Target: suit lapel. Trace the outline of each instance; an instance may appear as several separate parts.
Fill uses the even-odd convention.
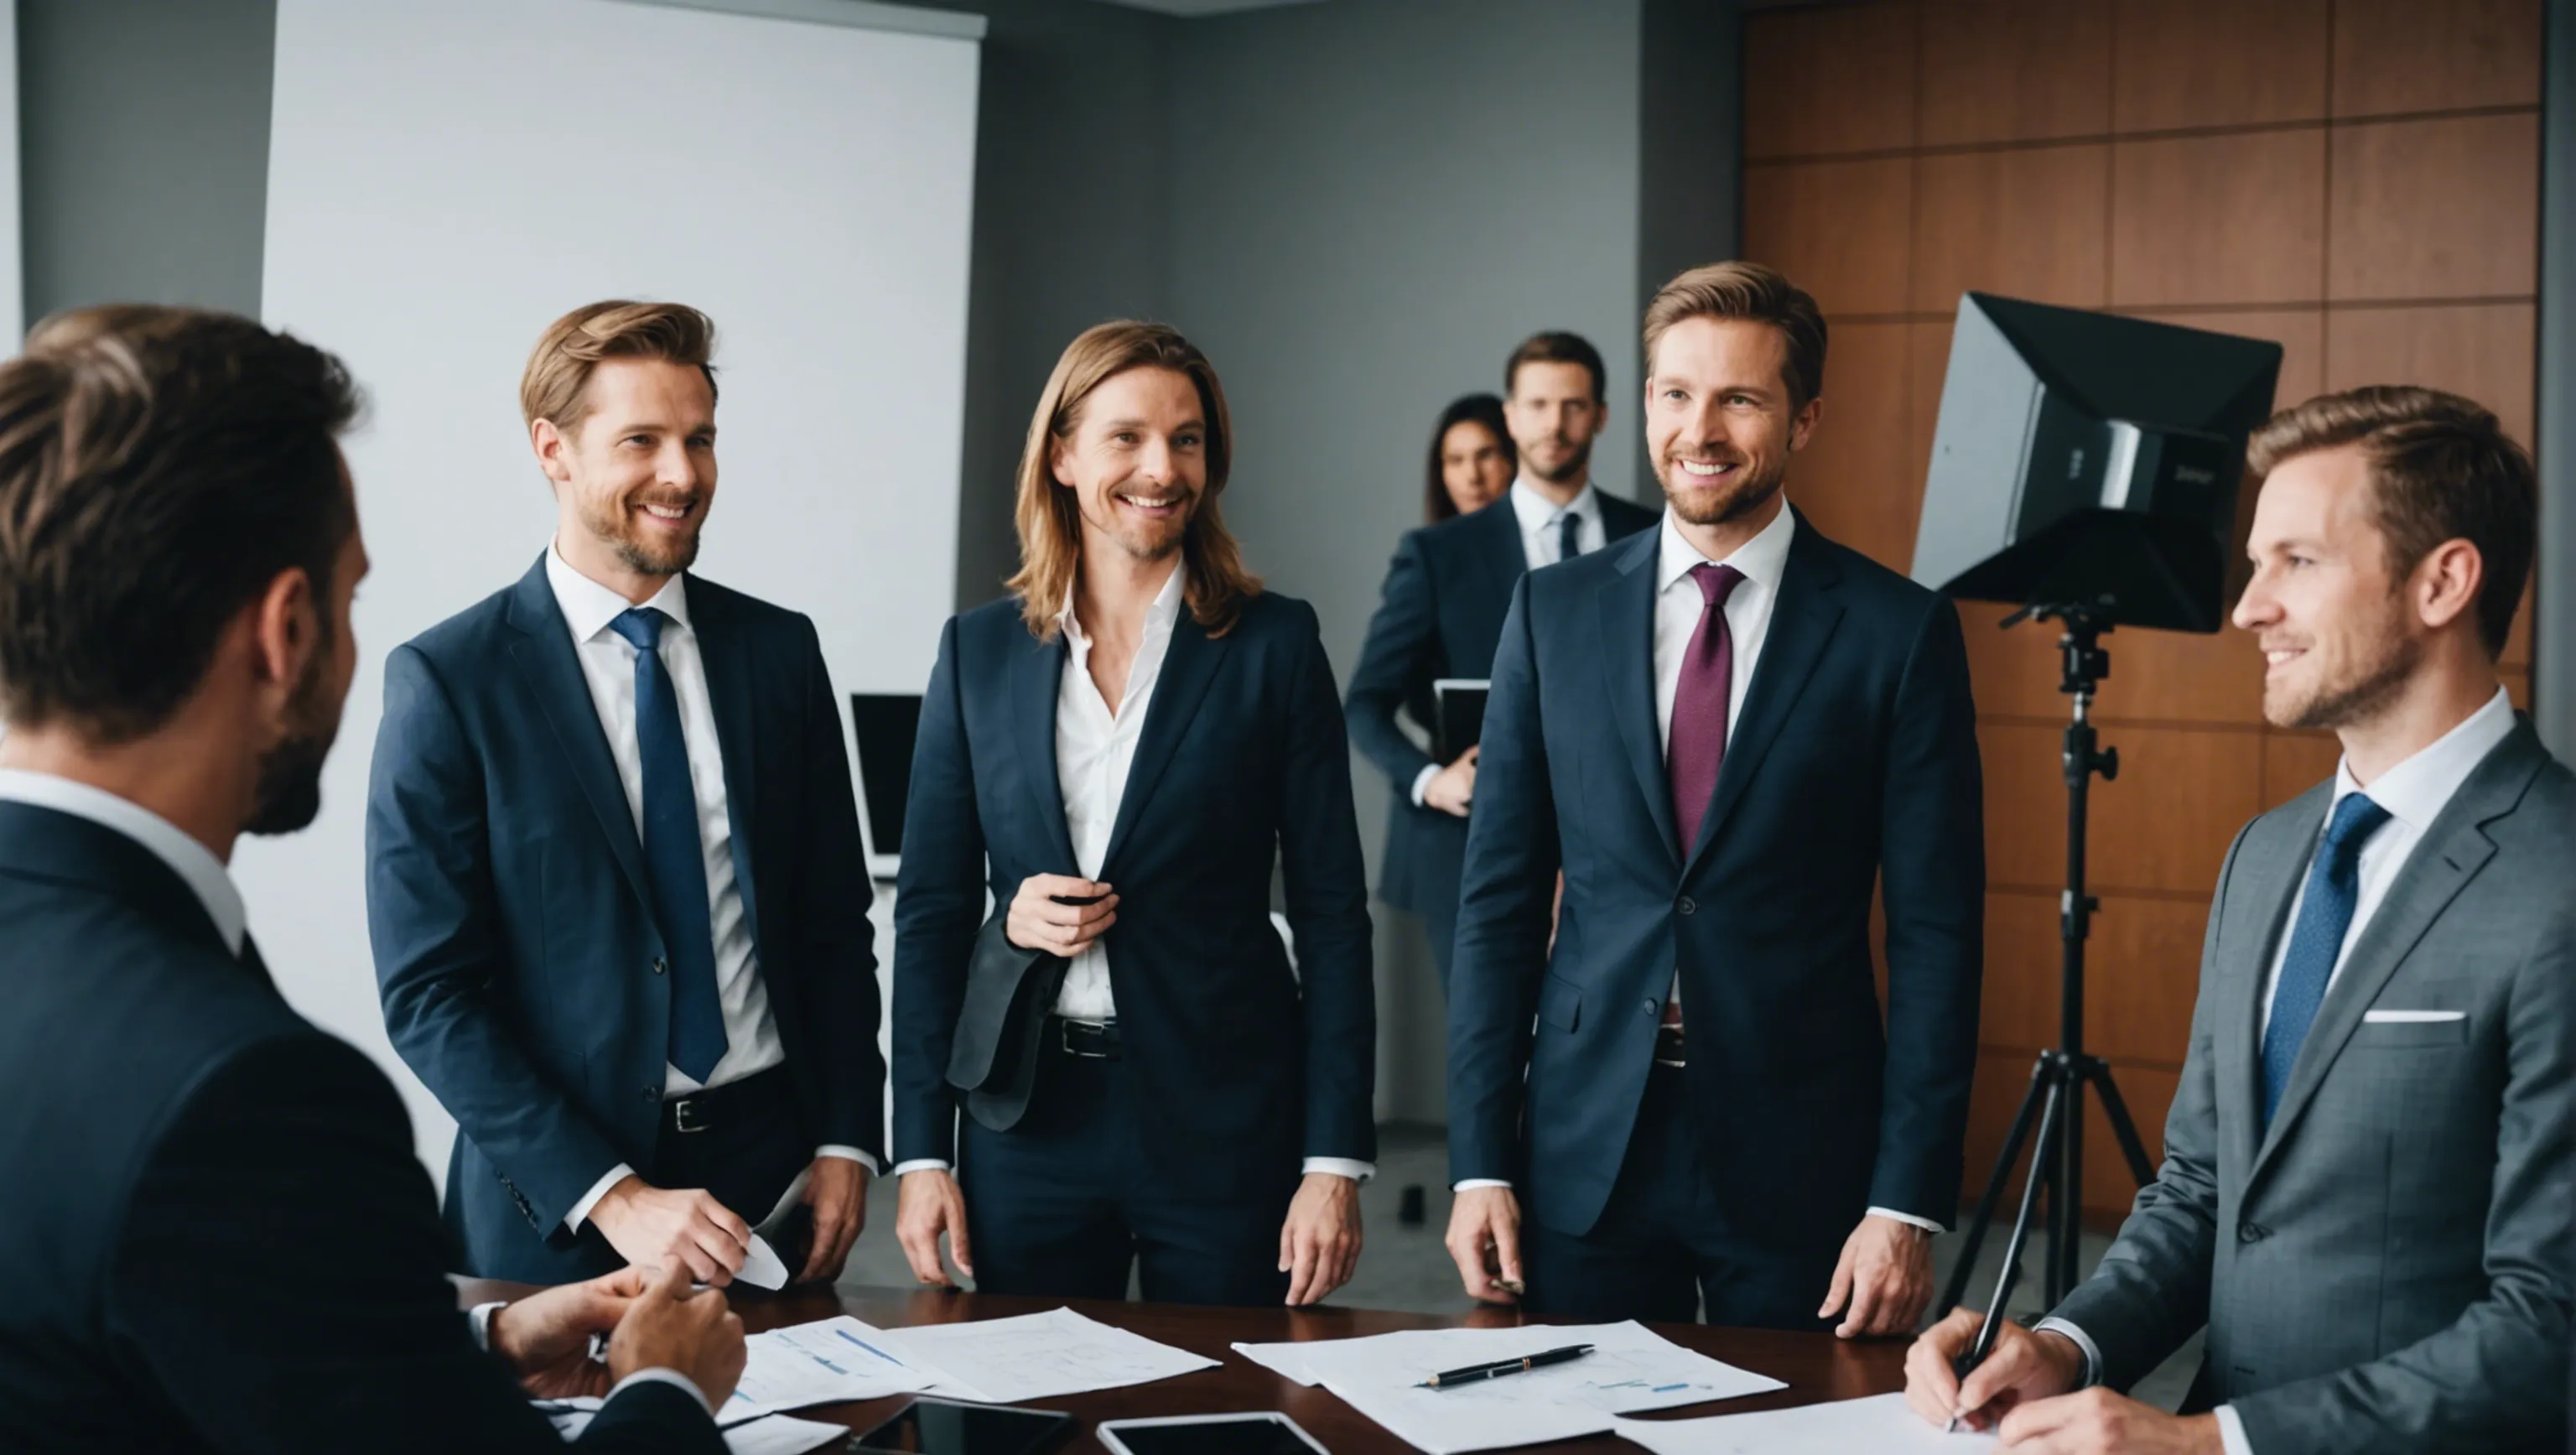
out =
[[[1741,710],[1729,734],[1712,805],[1704,818],[1700,840],[1688,853],[1684,877],[1718,836],[1785,723],[1839,624],[1845,608],[1834,593],[1840,582],[1840,569],[1821,548],[1821,538],[1801,515],[1796,523],[1777,598]]]
[[[1677,869],[1681,862],[1656,708],[1653,666],[1656,536],[1640,533],[1641,544],[1625,544],[1614,575],[1594,590],[1599,655],[1607,683],[1612,724],[1667,854]]]
[[[2250,833],[2236,860],[2241,883],[2230,885],[2228,893],[2247,907],[2237,915],[2256,950],[2252,957],[2237,956],[2214,1028],[2213,1058],[2220,1122],[2232,1143],[2233,1165],[2251,1169],[2263,1134],[2260,1113],[2260,1019],[2263,985],[2286,928],[2291,901],[2304,877],[2312,849],[2331,795],[2331,783],[2311,790],[2277,820]]]
[[[508,649],[512,663],[528,686],[564,754],[571,775],[590,806],[612,854],[641,905],[651,905],[636,826],[571,639],[570,628],[554,598],[542,555],[511,595],[507,616],[522,638]]]
[[[2527,723],[2521,725],[2470,776],[2399,869],[2398,876],[2336,974],[2301,1049],[2248,1179],[2261,1175],[2315,1095],[2324,1076],[2394,972],[2458,894],[2497,851],[2482,825],[2513,811],[2543,756]]]
[[[1155,682],[1109,842],[1103,856],[1102,878],[1115,882],[1112,869],[1163,771],[1168,767],[1233,638],[1211,638],[1184,606],[1173,628],[1164,663]]]
[[[1014,725],[1022,773],[1046,848],[1067,876],[1080,873],[1065,818],[1057,760],[1056,725],[1061,682],[1069,651],[1062,637],[1048,643],[1024,635],[1009,666]]]
[[[692,630],[697,639],[718,737],[718,749],[725,784],[737,889],[756,950],[759,940],[753,828],[756,809],[757,753],[751,644],[728,598],[691,576],[685,579]]]

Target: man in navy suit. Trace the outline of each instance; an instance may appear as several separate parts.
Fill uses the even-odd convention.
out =
[[[350,601],[368,565],[336,436],[356,409],[356,389],[336,358],[237,316],[128,306],[55,317],[0,374],[0,936],[0,1282],[0,1447],[15,1452],[546,1452],[565,1448],[526,1393],[609,1395],[578,1447],[596,1451],[722,1452],[709,1404],[727,1399],[744,1363],[743,1333],[721,1296],[628,1271],[464,1314],[445,1276],[447,1245],[399,1096],[367,1057],[298,1017],[268,978],[226,863],[240,835],[289,833],[309,824],[356,660]]]
[[[1782,499],[1789,461],[1818,419],[1826,329],[1812,299],[1767,267],[1731,262],[1683,273],[1646,312],[1646,437],[1669,509],[1659,530],[1521,580],[1497,651],[1470,832],[1450,1007],[1451,1250],[1471,1295],[1492,1299],[1522,1280],[1534,1310],[1589,1319],[1641,1318],[1809,1328],[1838,1312],[1842,1335],[1911,1331],[1931,1293],[1929,1236],[1954,1213],[1978,1016],[1983,884],[1979,768],[1963,638],[1951,605],[1823,536]],[[1884,1031],[1868,943],[1873,885],[1883,892],[1888,984]],[[1548,907],[1561,868],[1564,902],[1551,948]]]
[[[835,1278],[858,1231],[882,1136],[882,1065],[866,880],[840,718],[811,621],[689,574],[716,486],[712,323],[681,305],[605,302],[568,313],[536,345],[521,390],[533,448],[559,503],[554,542],[519,582],[426,632],[390,656],[367,815],[369,917],[390,1040],[459,1122],[446,1204],[473,1273],[539,1282],[675,1261],[717,1285],[742,1269],[757,1227],[768,1226],[802,1279]]]
[[[922,1282],[945,1282],[939,1238],[983,1291],[1121,1299],[1136,1268],[1147,1300],[1212,1304],[1315,1303],[1348,1278],[1361,1244],[1356,1185],[1373,1171],[1374,1006],[1369,918],[1341,716],[1312,608],[1260,588],[1219,517],[1231,443],[1223,394],[1208,359],[1167,326],[1120,321],[1089,329],[1069,346],[1039,404],[1017,486],[1023,563],[1008,596],[948,623],[920,718],[899,884],[894,1058],[899,1239]],[[1294,941],[1294,965],[1269,916],[1275,864]],[[996,1086],[997,1055],[1024,1075]]]
[[[1507,361],[1505,414],[1520,460],[1519,474],[1503,499],[1474,513],[1409,531],[1400,542],[1345,699],[1351,739],[1388,778],[1397,796],[1390,818],[1379,893],[1389,903],[1423,917],[1446,993],[1477,757],[1472,747],[1443,764],[1399,729],[1397,713],[1406,710],[1429,732],[1433,682],[1443,678],[1486,679],[1515,585],[1523,573],[1591,552],[1654,525],[1655,513],[1597,489],[1587,473],[1592,445],[1606,415],[1604,364],[1591,343],[1571,333],[1545,332],[1524,341]]]

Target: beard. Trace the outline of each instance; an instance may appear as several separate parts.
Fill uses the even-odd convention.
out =
[[[1555,442],[1568,451],[1563,460],[1553,467],[1538,466],[1525,449],[1522,453],[1522,464],[1533,476],[1550,484],[1561,485],[1580,477],[1587,470],[1592,443],[1589,439],[1578,445],[1558,435]]]
[[[319,813],[320,779],[338,727],[337,705],[325,701],[326,653],[315,653],[289,704],[290,732],[260,757],[252,813],[243,830],[247,834],[269,836],[296,832],[308,826]]]
[[[2273,693],[2267,689],[2264,714],[2276,727],[2333,730],[2369,722],[2399,697],[2420,666],[2425,650],[2420,642],[2396,630],[2377,634],[2367,651],[2340,680],[2321,683],[2303,699],[2275,702]]]
[[[1722,485],[1704,486],[1687,475],[1676,458],[1666,456],[1656,461],[1657,479],[1676,517],[1687,524],[1706,527],[1729,524],[1757,513],[1779,494],[1785,484],[1787,462],[1784,456],[1756,474],[1744,468]]]
[[[599,541],[609,546],[625,567],[644,575],[671,576],[690,569],[699,555],[704,516],[700,516],[684,537],[657,543],[641,538],[627,505],[645,502],[620,500],[603,503],[586,501],[581,508],[582,525]]]

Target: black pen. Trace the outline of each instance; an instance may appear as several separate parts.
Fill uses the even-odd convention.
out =
[[[1969,1350],[1954,1362],[1954,1374],[1964,1385],[1964,1380],[1990,1353],[1996,1337],[2002,1315],[1999,1299],[1998,1306],[1988,1311]],[[1945,1433],[1955,1433],[1961,1420],[1969,1411],[1955,1411],[1945,1427]]]
[[[1436,1390],[1525,1372],[1542,1367],[1566,1362],[1592,1352],[1595,1346],[1589,1343],[1554,1349],[1524,1357],[1468,1367],[1436,1374],[1416,1386]]]

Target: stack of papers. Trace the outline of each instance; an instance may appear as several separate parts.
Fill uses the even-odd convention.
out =
[[[1235,1346],[1246,1357],[1302,1384],[1320,1384],[1401,1439],[1433,1455],[1448,1455],[1608,1433],[1619,1425],[1616,1415],[1737,1397],[1784,1388],[1784,1382],[1721,1363],[1672,1343],[1632,1321],[1605,1325],[1407,1331],[1358,1339]],[[1419,1388],[1422,1381],[1444,1370],[1514,1358],[1582,1342],[1596,1346],[1592,1353],[1566,1363],[1444,1390]]]
[[[1938,1455],[1994,1449],[1994,1435],[1963,1431],[1948,1435],[1913,1412],[1900,1393],[1825,1403],[1784,1410],[1676,1421],[1617,1420],[1616,1433],[1660,1455],[1842,1455],[1859,1450],[1881,1455]]]
[[[878,1332],[878,1344],[913,1368],[936,1376],[926,1393],[977,1402],[1006,1404],[1140,1384],[1219,1366],[1217,1361],[1164,1345],[1064,1308],[1049,1312],[1002,1319],[916,1326]]]
[[[741,1406],[780,1409],[872,1399],[927,1389],[935,1377],[884,1349],[882,1332],[856,1319],[842,1316],[747,1336],[745,1370],[725,1414]]]

